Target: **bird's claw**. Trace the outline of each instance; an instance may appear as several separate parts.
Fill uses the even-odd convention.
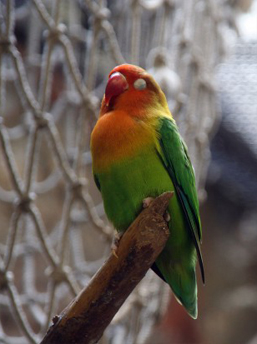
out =
[[[117,251],[118,247],[114,248],[111,249],[112,255],[118,259],[119,258],[117,254]]]
[[[123,234],[124,233],[118,233],[116,232],[111,245],[111,251],[113,255],[117,258],[119,258],[117,254],[119,242]]]
[[[163,216],[165,221],[168,222],[170,221],[171,217],[168,211],[166,210]]]
[[[144,199],[143,202],[143,207],[144,209],[149,207],[151,203],[154,199],[153,197],[148,197]]]
[[[155,199],[152,197],[148,197],[144,199],[143,202],[143,207],[144,209],[149,207],[152,202]],[[171,217],[168,211],[165,211],[164,215],[163,216],[165,221],[168,222],[170,221]]]

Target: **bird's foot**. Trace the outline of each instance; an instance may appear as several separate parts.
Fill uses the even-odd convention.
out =
[[[171,217],[168,211],[166,210],[163,216],[165,221],[168,222],[170,221]]]
[[[144,209],[149,207],[151,203],[154,199],[153,197],[148,197],[144,199],[143,202],[143,207]],[[165,221],[168,222],[170,221],[171,217],[168,211],[166,210],[163,216]]]
[[[144,199],[143,202],[143,207],[144,209],[149,207],[151,203],[154,199],[153,197],[148,197]]]
[[[118,258],[118,255],[117,254],[119,242],[123,234],[124,233],[120,233],[116,232],[111,245],[111,251],[113,255],[117,258]]]

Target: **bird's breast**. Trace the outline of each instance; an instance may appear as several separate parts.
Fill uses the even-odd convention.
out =
[[[156,134],[154,126],[148,124],[143,121],[138,120],[120,112],[118,113],[112,112],[105,115],[99,119],[91,135],[91,148],[93,163],[93,168],[95,173],[101,172],[109,168],[114,164],[130,158],[139,154],[148,147],[153,147],[156,143]]]
[[[164,192],[175,190],[167,171],[156,153],[154,149],[148,149],[131,158],[129,158],[117,164],[113,163],[108,171],[96,174],[101,186],[101,191],[104,203],[105,211],[109,219],[114,225],[117,230],[122,231],[128,228],[131,223],[142,209],[142,203],[144,198],[149,197],[155,197]]]

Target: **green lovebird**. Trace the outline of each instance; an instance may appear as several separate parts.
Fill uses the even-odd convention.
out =
[[[143,69],[134,65],[124,64],[114,68],[110,73],[102,103],[99,118],[92,132],[91,139],[91,147],[94,177],[97,186],[101,192],[107,216],[119,233],[124,232],[139,214],[142,209],[143,200],[150,197],[154,198],[166,191],[174,191],[174,195],[170,201],[168,208],[170,219],[168,224],[171,234],[164,249],[158,257],[152,268],[163,280],[169,284],[178,301],[183,305],[191,317],[197,318],[197,285],[195,268],[198,256],[202,277],[204,283],[204,272],[200,244],[202,234],[194,172],[188,154],[186,145],[180,135],[176,124],[169,110],[165,96],[161,89],[152,76]]]

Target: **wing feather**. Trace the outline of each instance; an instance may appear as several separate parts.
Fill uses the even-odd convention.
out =
[[[174,120],[166,118],[162,118],[159,129],[159,142],[160,146],[158,150],[162,160],[173,182],[177,196],[181,206],[188,225],[187,227],[194,243],[196,250],[200,267],[203,283],[205,282],[205,276],[202,256],[200,248],[200,244],[202,237],[202,232],[199,211],[199,205],[195,183],[194,171],[189,157],[187,152],[187,148],[180,135],[176,124]]]

